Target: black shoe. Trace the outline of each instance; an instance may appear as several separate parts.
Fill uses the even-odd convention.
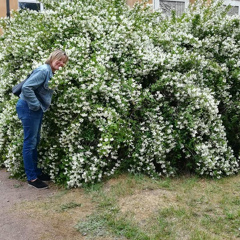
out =
[[[50,181],[51,179],[49,175],[47,174],[43,174],[45,173],[42,174],[36,177],[40,180],[43,181]]]
[[[38,179],[34,180],[36,181],[28,181],[28,183],[29,185],[39,189],[44,189],[48,188],[48,185],[40,180]]]

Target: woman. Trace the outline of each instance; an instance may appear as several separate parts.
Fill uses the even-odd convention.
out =
[[[43,114],[49,108],[51,101],[53,90],[48,88],[48,81],[52,78],[54,73],[61,67],[65,66],[66,62],[68,61],[68,57],[64,51],[60,50],[56,50],[51,53],[49,57],[44,64],[34,70],[29,77],[22,87],[22,91],[20,95],[20,98],[17,103],[16,108],[18,116],[22,123],[24,132],[23,153],[23,157],[25,172],[28,180],[28,184],[36,188],[48,188],[48,185],[44,181],[50,180],[50,177],[42,172],[37,166],[38,162],[37,146],[40,140],[40,131],[42,122]]]

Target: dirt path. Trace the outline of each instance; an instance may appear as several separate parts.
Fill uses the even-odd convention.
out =
[[[14,206],[19,203],[26,201],[30,201],[43,199],[48,198],[52,196],[56,193],[56,189],[52,188],[43,190],[32,189],[27,183],[12,179],[9,179],[9,173],[5,169],[1,169],[0,172],[0,240],[26,240],[39,239],[43,229],[42,223],[37,221],[36,219],[30,218],[25,213],[24,207],[21,211],[14,211]]]
[[[92,206],[89,200],[85,198],[82,190],[71,190],[59,189],[52,183],[50,183],[50,188],[41,190],[35,189],[24,182],[9,178],[9,173],[4,169],[0,169],[0,240],[69,240],[81,240],[85,238],[74,227],[78,221],[82,219],[92,211]],[[82,208],[71,209],[67,211],[62,211],[64,204],[68,204],[72,202],[77,202]]]

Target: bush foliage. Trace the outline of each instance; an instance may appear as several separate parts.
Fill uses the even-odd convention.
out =
[[[171,17],[165,18],[161,12],[154,11],[142,4],[138,4],[131,10],[123,0],[76,0],[68,1],[41,0],[45,7],[45,11],[40,13],[28,10],[13,12],[11,19],[0,19],[4,33],[0,38],[0,161],[15,177],[24,175],[21,152],[23,133],[15,108],[17,98],[11,94],[11,87],[24,78],[31,70],[43,63],[51,51],[57,48],[65,49],[70,59],[66,67],[57,73],[51,81],[51,86],[55,91],[51,107],[44,117],[41,143],[39,147],[39,155],[41,167],[51,174],[52,178],[57,182],[65,184],[69,187],[81,186],[84,182],[89,183],[101,181],[104,176],[109,176],[119,171],[141,172],[150,176],[172,176],[186,170],[202,175],[217,177],[237,173],[239,169],[239,116],[240,112],[239,95],[240,61],[239,57],[240,41],[239,16],[227,16],[227,10],[221,2],[213,2],[210,7],[200,2],[193,5],[179,18],[173,13]]]

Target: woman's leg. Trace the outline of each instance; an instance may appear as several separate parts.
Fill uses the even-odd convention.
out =
[[[34,163],[35,171],[38,177],[39,176],[42,174],[42,170],[39,168],[38,167],[38,154],[37,147],[40,141],[41,126],[42,124],[42,117],[41,120],[39,123],[38,131],[37,136],[37,144],[34,150],[33,151],[33,159]]]
[[[37,111],[33,111],[28,108],[27,102],[20,99],[19,100],[16,107],[18,115],[22,122],[24,132],[23,153],[23,158],[25,170],[27,176],[27,180],[29,181],[34,180],[37,178],[38,173],[36,167],[37,169],[37,145],[39,141],[41,124],[43,115],[43,111],[41,109]]]

